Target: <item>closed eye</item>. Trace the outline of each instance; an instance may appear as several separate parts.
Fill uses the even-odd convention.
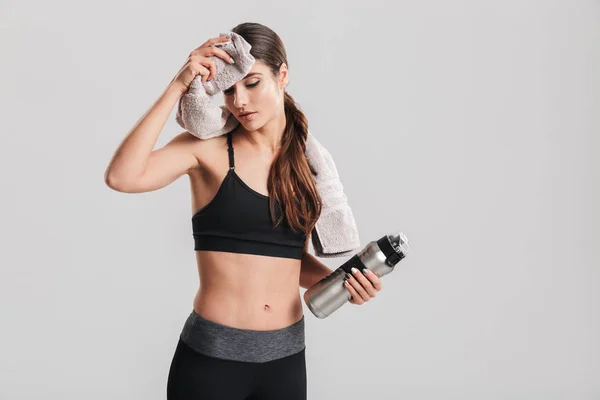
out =
[[[224,95],[229,95],[233,93],[233,87],[224,91],[223,92]],[[255,87],[259,84],[260,80],[258,80],[258,81],[252,84],[247,85],[245,86],[249,88],[253,88]]]

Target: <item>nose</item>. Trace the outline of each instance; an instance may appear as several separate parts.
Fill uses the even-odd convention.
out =
[[[234,95],[234,99],[233,103],[236,108],[240,109],[244,109],[246,106],[248,102],[248,97],[246,93],[242,91],[238,90],[237,89]]]

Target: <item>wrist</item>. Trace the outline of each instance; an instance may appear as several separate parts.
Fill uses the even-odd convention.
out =
[[[167,93],[180,97],[187,91],[187,88],[182,87],[181,85],[174,82],[170,82],[166,90]]]

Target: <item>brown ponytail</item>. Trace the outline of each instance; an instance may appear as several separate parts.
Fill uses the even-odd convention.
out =
[[[305,157],[306,141],[308,134],[308,124],[305,115],[297,106],[293,98],[289,93],[285,92],[285,103],[286,125],[282,140],[281,151],[274,161],[269,175],[268,188],[273,197],[279,201],[284,212],[280,219],[275,222],[276,226],[281,222],[284,216],[292,228],[304,231],[308,236],[312,230],[321,212],[321,199],[315,185],[310,168]],[[274,201],[271,201],[270,208],[272,217],[274,214]]]

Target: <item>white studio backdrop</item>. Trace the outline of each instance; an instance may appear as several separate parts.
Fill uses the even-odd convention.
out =
[[[506,400],[600,399],[599,227],[600,133],[600,3],[596,1],[389,1],[217,2],[51,1],[0,2],[2,144],[0,151],[2,181],[0,285],[0,399],[165,399],[169,365],[198,284],[191,232],[191,204],[187,176],[158,191],[134,195],[115,192],[105,185],[103,176],[110,158],[125,134],[160,95],[193,48],[242,22],[259,22],[272,28],[284,41],[289,59],[290,83],[287,88],[308,117],[311,130],[333,156],[359,228],[362,245],[393,231],[404,231],[410,242],[410,253],[383,282],[383,288],[376,298],[361,306],[347,304],[327,319],[319,320],[306,308],[308,399]],[[175,123],[175,109],[157,143],[161,147],[183,130]],[[348,258],[321,259],[334,270]]]

